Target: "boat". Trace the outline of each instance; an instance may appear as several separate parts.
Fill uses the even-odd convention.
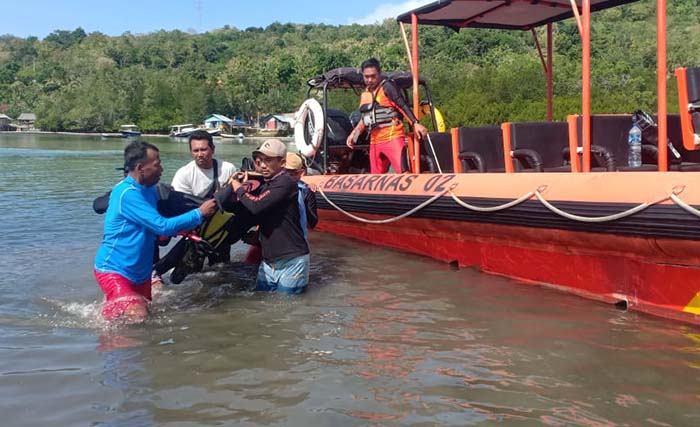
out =
[[[263,138],[278,137],[286,137],[291,134],[291,130],[287,129],[278,129],[256,128],[251,128],[250,136]]]
[[[131,124],[129,125],[124,125],[120,126],[120,131],[117,133],[100,133],[101,138],[134,138],[140,136],[142,132],[138,131],[138,130],[136,125]]]
[[[667,115],[665,27],[658,28],[658,114],[590,114],[590,13],[635,0],[553,0],[545,2],[474,1],[439,0],[398,16],[398,22],[412,25],[412,47],[405,36],[414,89],[419,85],[418,32],[419,24],[444,26],[456,29],[468,27],[529,30],[544,24],[547,30],[547,57],[539,50],[547,78],[547,122],[503,123],[480,127],[459,126],[447,132],[431,132],[423,144],[408,136],[408,173],[380,175],[353,172],[357,169],[338,167],[351,153],[340,144],[332,144],[324,134],[320,154],[324,175],[307,176],[303,179],[316,190],[320,220],[317,229],[441,260],[457,267],[475,267],[485,272],[511,278],[521,283],[548,287],[620,307],[693,324],[700,324],[700,136],[691,116],[700,112],[700,69],[677,69],[681,114]],[[580,113],[568,116],[565,122],[552,122],[552,23],[566,18],[576,18],[582,39],[582,105]],[[644,144],[642,167],[631,168],[614,161],[627,156],[627,133],[634,119],[656,145]],[[658,22],[665,23],[665,0],[657,0]],[[417,111],[421,104],[414,91],[413,107]],[[324,101],[324,120],[330,117]]]
[[[124,135],[121,133],[102,133],[100,134],[101,138],[124,138]]]
[[[223,138],[230,139],[242,139],[246,136],[241,132],[240,132],[236,134],[231,134],[221,133],[219,136]]]
[[[169,135],[170,137],[179,138],[184,138],[189,137],[189,135],[198,129],[191,124],[183,124],[179,125],[174,125],[170,126],[170,130]]]
[[[131,138],[140,136],[141,134],[136,125],[132,124],[128,124],[130,125],[124,125],[120,126],[120,131],[124,138]]]

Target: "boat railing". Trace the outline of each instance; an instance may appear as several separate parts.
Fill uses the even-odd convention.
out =
[[[431,140],[441,142],[435,145],[437,160],[448,165],[455,164],[456,168],[443,168],[457,173],[484,172],[582,172],[582,117],[578,115],[569,115],[566,122],[505,122],[501,126],[461,127],[452,129],[451,133],[431,133]],[[590,170],[594,172],[609,171],[658,171],[657,133],[655,123],[657,116],[649,116],[653,124],[643,130],[643,163],[641,167],[631,168],[627,166],[628,132],[633,120],[633,114],[592,114],[590,118],[591,146]],[[668,142],[668,170],[679,171],[700,171],[700,151],[686,149],[683,140],[682,115],[672,114],[667,116]],[[447,152],[445,141],[449,138],[452,152]],[[427,155],[425,145],[421,143],[421,153]]]
[[[677,81],[680,117],[682,130],[682,139],[683,145],[686,150],[700,150],[700,68],[688,68],[682,67],[675,70],[675,74]]]

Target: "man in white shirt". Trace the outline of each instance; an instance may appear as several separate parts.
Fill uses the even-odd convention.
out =
[[[236,172],[235,166],[228,162],[214,159],[215,148],[212,136],[204,130],[197,130],[190,135],[188,143],[193,160],[176,171],[172,181],[172,186],[174,190],[205,199],[210,197],[229,181]],[[184,255],[187,246],[181,241],[172,248],[170,253],[155,266],[156,274],[161,275],[174,266]],[[209,255],[210,263],[221,262],[229,262],[231,242],[224,241],[217,244],[217,255]],[[233,221],[227,221],[223,227],[230,234],[239,225]],[[185,271],[181,269],[179,273],[172,272],[171,282],[178,283],[185,277],[179,274]],[[211,231],[209,222],[205,222],[199,232],[205,237],[204,229]],[[217,214],[212,220],[221,220]]]
[[[177,171],[172,181],[172,186],[174,190],[190,194],[203,198],[210,197],[221,186],[225,185],[235,173],[236,169],[234,165],[225,161],[218,161],[213,158],[215,150],[212,137],[207,131],[197,130],[190,135],[189,140],[189,146],[193,161],[184,166]],[[214,183],[214,177],[216,174],[218,183]]]

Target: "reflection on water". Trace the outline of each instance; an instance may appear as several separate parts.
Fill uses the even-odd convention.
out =
[[[455,271],[441,263],[319,233],[310,234],[313,251],[310,291],[299,298],[250,292],[255,269],[241,263],[246,247],[236,244],[233,265],[213,267],[157,294],[151,319],[141,326],[109,327],[98,318],[101,295],[92,279],[91,264],[101,236],[101,218],[92,212],[90,202],[116,182],[124,142],[91,138],[0,135],[0,210],[5,228],[0,244],[0,293],[0,401],[4,426],[48,425],[149,426],[231,425],[240,426],[434,426],[493,425],[516,426],[700,426],[700,332],[698,328],[621,311],[609,306],[469,270]],[[188,158],[187,143],[153,139],[163,152],[167,180]],[[255,145],[217,144],[218,156],[237,164]]]

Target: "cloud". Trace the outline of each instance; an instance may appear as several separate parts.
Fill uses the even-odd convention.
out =
[[[360,18],[350,18],[348,22],[364,25],[381,22],[388,18],[394,18],[401,14],[419,7],[432,2],[433,0],[411,0],[396,4],[391,3],[385,4],[380,4],[372,13]]]

